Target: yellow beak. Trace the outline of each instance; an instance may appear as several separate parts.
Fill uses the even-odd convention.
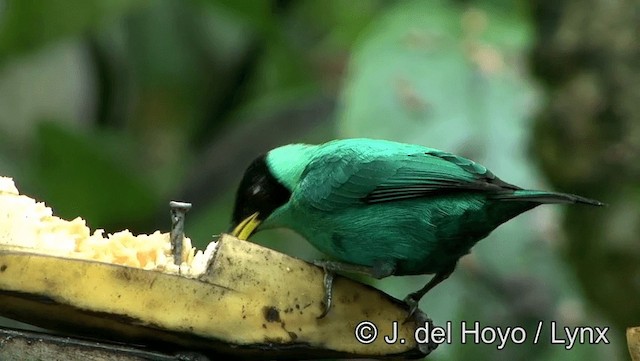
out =
[[[239,223],[234,229],[231,234],[232,235],[242,240],[247,240],[248,238],[259,225],[261,221],[257,219],[259,213],[256,212]]]

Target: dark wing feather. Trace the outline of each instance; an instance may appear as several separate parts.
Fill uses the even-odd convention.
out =
[[[464,191],[499,192],[506,190],[516,190],[520,188],[501,180],[486,168],[468,159],[437,150],[431,150],[422,154],[413,154],[409,156],[409,160],[402,161],[403,164],[394,175],[383,181],[364,198],[365,202],[370,203],[386,202],[404,199],[447,194]]]
[[[307,167],[302,177],[299,192],[304,200],[316,208],[328,211],[363,202],[369,204],[387,202],[467,191],[488,192],[494,193],[509,190],[516,190],[521,188],[502,181],[483,166],[465,158],[430,148],[421,148],[425,151],[417,152],[391,154],[387,152],[380,154],[373,154],[353,149],[343,149],[338,154],[331,153],[320,156],[312,161]]]

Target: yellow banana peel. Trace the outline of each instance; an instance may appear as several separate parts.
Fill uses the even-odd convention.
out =
[[[187,236],[183,239],[182,259],[174,263],[168,233],[135,236],[127,231],[106,235],[100,229],[91,234],[83,219],[67,221],[54,216],[50,208],[18,192],[10,179],[0,177],[0,315],[47,328],[131,343],[149,345],[157,349],[193,351],[211,355],[225,354],[245,358],[273,359],[278,358],[418,358],[423,357],[434,348],[434,344],[418,344],[414,339],[415,330],[430,321],[422,314],[404,323],[408,309],[403,303],[371,287],[343,277],[335,278],[332,310],[322,319],[317,318],[323,311],[323,270],[309,263],[225,234],[202,251],[195,250]],[[373,335],[371,325],[377,327],[377,337],[362,344],[355,335],[359,329],[365,339]],[[383,336],[398,334],[397,342],[388,345]],[[366,320],[369,331],[357,328]]]
[[[632,361],[640,361],[640,327],[628,327],[626,330],[627,347]]]

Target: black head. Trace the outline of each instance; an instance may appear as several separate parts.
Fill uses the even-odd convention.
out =
[[[234,208],[232,216],[232,224],[230,230],[232,230],[245,219],[258,212],[258,220],[262,221],[272,214],[274,210],[287,203],[291,195],[291,191],[279,182],[267,167],[266,154],[258,157],[247,168],[237,190]]]

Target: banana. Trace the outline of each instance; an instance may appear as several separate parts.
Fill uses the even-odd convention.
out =
[[[628,327],[626,330],[627,347],[632,360],[633,361],[640,361],[640,327]]]
[[[432,322],[421,313],[406,322],[407,308],[403,303],[371,287],[343,277],[337,277],[334,284],[334,302],[328,315],[318,320],[323,308],[323,270],[307,262],[225,234],[202,251],[196,250],[188,237],[184,237],[182,259],[174,263],[168,233],[135,236],[125,231],[105,237],[98,230],[91,235],[81,219],[66,221],[55,217],[45,205],[18,193],[13,183],[0,176],[0,315],[47,328],[130,343],[140,343],[161,349],[198,351],[208,355],[226,354],[244,358],[321,358],[330,357],[353,358],[420,358],[431,352],[437,345],[416,343],[414,336],[416,329]],[[373,329],[357,328],[364,320],[377,327],[377,337],[371,338]],[[356,337],[357,329],[371,339],[362,344]],[[387,344],[383,335],[399,335],[395,343]]]

